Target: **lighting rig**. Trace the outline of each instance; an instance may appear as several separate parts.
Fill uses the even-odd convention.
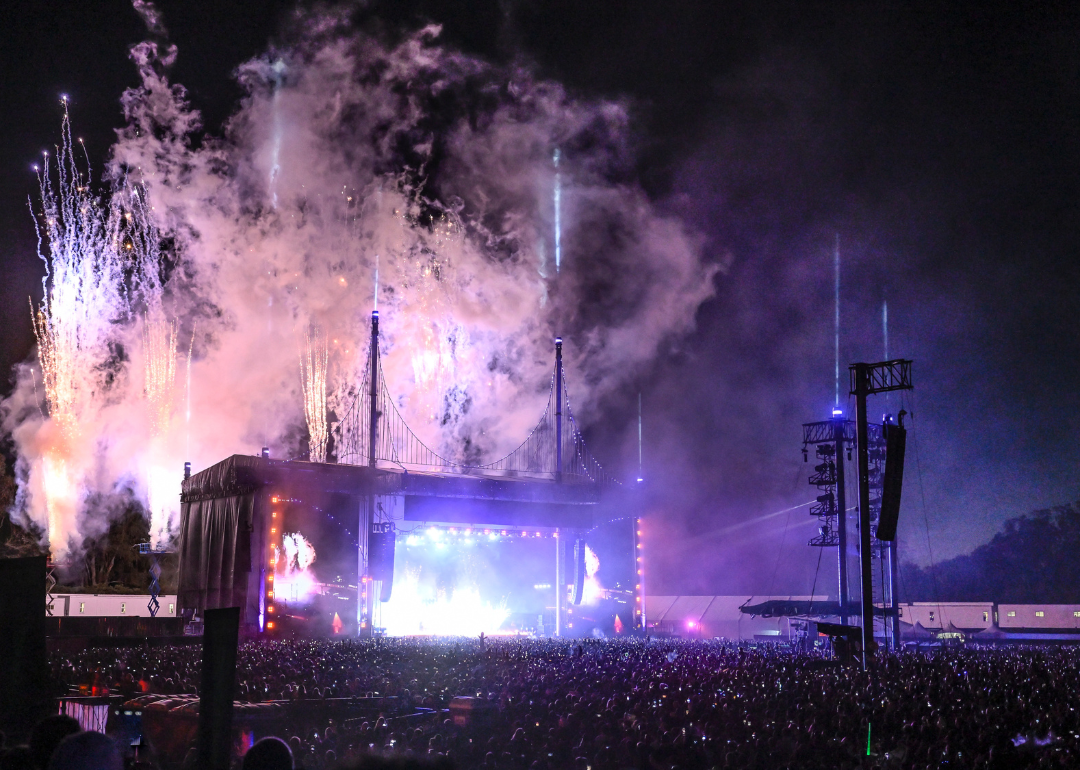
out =
[[[810,447],[814,447],[815,466],[808,481],[821,492],[809,513],[820,520],[818,534],[807,542],[810,547],[837,547],[840,623],[847,624],[849,614],[860,615],[850,599],[848,509],[846,497],[846,464],[852,461],[852,453],[856,448],[858,427],[856,421],[846,419],[839,408],[834,408],[830,420],[803,424],[803,462],[809,462]],[[879,559],[887,554],[890,559],[889,582],[879,581],[873,594],[889,612],[895,612],[896,583],[895,578],[895,544],[879,540],[875,534],[880,515],[886,453],[886,444],[882,425],[867,424],[867,447],[870,537],[871,559]],[[855,520],[856,536],[860,533],[860,516]],[[892,416],[885,416],[882,424],[889,424]]]

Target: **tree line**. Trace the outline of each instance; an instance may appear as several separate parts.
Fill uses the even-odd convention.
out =
[[[1007,520],[1000,531],[987,543],[970,552],[928,567],[920,567],[912,563],[900,565],[900,601],[991,601],[1003,603],[1032,603],[1065,604],[1080,603],[1080,501],[1035,511]]]
[[[70,562],[58,569],[61,584],[54,591],[74,590],[85,592],[122,592],[145,593],[149,590],[151,561],[149,557],[138,553],[138,545],[149,541],[149,519],[141,504],[129,493],[121,493],[106,506],[112,513],[105,528],[96,535],[85,538],[79,549],[73,551]],[[15,502],[16,486],[15,478],[4,470],[0,477],[0,558],[47,555],[47,550],[41,543],[43,533],[21,525],[12,518],[11,510]],[[160,582],[163,594],[175,591],[177,567],[175,555],[170,554],[160,559],[163,572]]]

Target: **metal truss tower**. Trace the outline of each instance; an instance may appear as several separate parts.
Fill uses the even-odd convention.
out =
[[[810,547],[838,547],[838,571],[840,622],[846,625],[850,616],[861,616],[860,605],[853,602],[850,595],[849,561],[851,550],[849,538],[846,492],[846,463],[852,461],[852,453],[858,445],[858,422],[844,418],[839,409],[833,409],[833,419],[803,425],[803,452],[805,461],[809,461],[809,448],[813,445],[817,462],[808,482],[822,492],[809,512],[821,522],[818,534],[807,543]],[[875,590],[872,579],[867,595],[871,601],[880,601],[886,615],[897,616],[896,564],[895,543],[877,540],[876,529],[881,503],[881,493],[886,455],[884,433],[881,425],[869,423],[866,432],[868,506],[859,505],[860,518],[856,525],[856,533],[859,538],[858,553],[863,554],[861,540],[864,530],[861,513],[864,509],[868,512],[871,559],[888,558],[888,578],[880,580]],[[899,645],[898,622],[894,619],[892,634],[894,647]]]
[[[869,426],[867,415],[867,397],[873,394],[912,389],[911,371],[912,361],[898,359],[874,364],[857,363],[850,366],[850,393],[856,396],[857,410],[856,421],[859,491],[860,559],[862,594],[862,617],[863,667],[866,668],[872,650],[874,609],[873,599],[872,532],[871,446]],[[880,511],[880,480],[875,507]],[[879,443],[879,463],[885,459]],[[894,592],[892,612],[896,612]]]

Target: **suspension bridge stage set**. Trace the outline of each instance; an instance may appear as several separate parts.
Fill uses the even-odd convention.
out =
[[[452,549],[463,534],[477,538],[553,538],[555,555],[548,579],[554,586],[554,614],[546,633],[572,635],[572,609],[582,601],[586,536],[607,522],[623,522],[628,536],[623,555],[630,578],[624,581],[626,611],[617,628],[644,628],[643,595],[637,539],[640,498],[635,488],[618,483],[589,453],[569,407],[559,339],[548,405],[536,427],[514,452],[490,464],[467,465],[442,456],[421,442],[400,416],[382,375],[377,311],[374,315],[366,375],[356,398],[334,431],[337,462],[284,461],[262,456],[234,455],[183,480],[181,498],[179,612],[196,620],[208,609],[241,607],[241,626],[247,634],[321,633],[370,635],[378,632],[379,603],[390,600],[393,592],[395,557],[403,531],[439,531],[458,535],[447,543]],[[305,566],[303,547],[314,551],[305,558],[318,562],[317,578],[294,574]],[[297,590],[324,597],[305,612],[299,609]],[[303,544],[294,536],[304,532]]]

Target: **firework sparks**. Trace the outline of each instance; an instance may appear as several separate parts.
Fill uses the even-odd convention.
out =
[[[39,241],[38,255],[46,266],[42,301],[35,310],[31,301],[32,318],[49,417],[59,430],[30,461],[31,475],[39,478],[40,499],[33,500],[31,514],[44,524],[54,558],[63,559],[70,539],[75,534],[85,453],[73,454],[83,432],[82,426],[101,408],[111,385],[105,374],[116,332],[115,322],[128,312],[123,286],[122,219],[111,207],[101,205],[90,190],[90,172],[81,170],[75,159],[76,144],[71,137],[67,100],[63,99],[62,139],[53,162],[46,153],[39,169],[40,205],[35,218]]]
[[[177,335],[177,323],[155,314],[145,320],[143,339],[145,358],[145,391],[150,411],[152,429],[154,436],[160,436],[168,430],[173,404],[176,369]]]
[[[328,436],[326,382],[328,359],[328,350],[326,337],[316,328],[306,337],[306,348],[301,357],[301,374],[305,416],[309,432],[309,459],[314,462],[325,462]]]
[[[49,413],[69,438],[77,429],[78,421],[94,389],[85,382],[86,373],[95,370],[105,356],[113,319],[126,311],[122,290],[119,219],[106,212],[90,192],[89,171],[84,173],[77,167],[65,97],[61,141],[55,162],[56,179],[54,183],[52,164],[46,154],[39,175],[41,208],[38,222],[39,256],[47,267],[43,282],[44,296],[38,309],[31,312]]]

